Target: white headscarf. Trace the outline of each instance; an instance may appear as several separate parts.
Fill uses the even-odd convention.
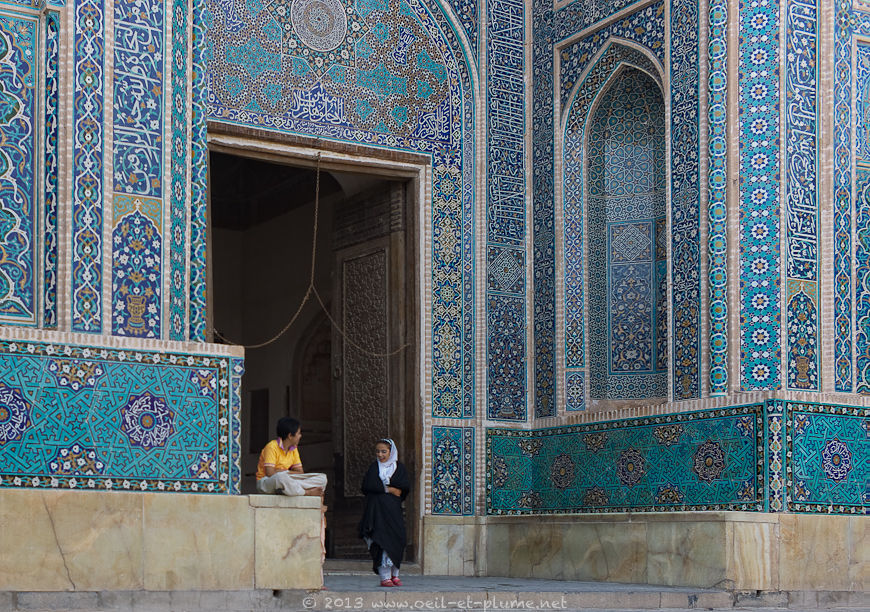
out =
[[[390,454],[388,460],[385,462],[378,461],[379,476],[385,487],[385,491],[389,483],[391,477],[394,473],[396,469],[397,459],[397,449],[393,439],[386,438],[379,440],[379,443],[387,443],[390,447]]]

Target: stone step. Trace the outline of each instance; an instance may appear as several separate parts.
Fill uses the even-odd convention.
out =
[[[368,612],[427,610],[480,610],[486,612],[502,610],[535,610],[567,612],[611,612],[617,610],[625,612],[656,609],[678,612],[705,610],[720,612],[767,612],[835,610],[842,612],[868,612],[867,593],[804,592],[734,594],[723,591],[607,584],[563,583],[564,588],[517,590],[513,584],[494,587],[491,579],[484,579],[490,586],[474,590],[422,591],[413,582],[427,580],[409,576],[405,587],[388,589],[372,586],[351,591],[331,589],[310,592],[293,590],[201,591],[19,592],[0,592],[0,610],[101,612],[116,611],[153,612],[169,610],[195,612],[213,611],[259,611],[286,610],[326,612],[352,610]],[[368,577],[365,584],[373,583]]]

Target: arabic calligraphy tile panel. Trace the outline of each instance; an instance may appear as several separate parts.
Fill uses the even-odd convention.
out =
[[[786,472],[786,510],[793,512],[864,514],[870,505],[870,463],[867,459],[870,454],[870,410],[865,407],[838,406],[788,402],[785,429],[786,456],[790,459],[790,468]]]
[[[43,295],[43,315],[42,326],[47,329],[57,329],[58,320],[58,280],[57,275],[58,255],[59,157],[59,51],[60,27],[59,15],[55,12],[47,12],[45,23],[45,88],[44,93],[45,115],[44,134],[45,152],[44,187],[44,212]]]
[[[5,443],[0,446],[0,486],[83,489],[238,493],[239,471],[230,461],[238,461],[238,396],[231,393],[242,372],[229,358],[130,351],[3,341],[0,346],[0,395],[17,425],[7,427],[5,421],[0,427]],[[61,372],[88,371],[83,384],[71,385]]]
[[[780,230],[780,147],[779,72],[779,14],[780,4],[777,0],[762,4],[743,4],[739,12],[740,43],[738,52],[741,83],[738,94],[740,143],[743,154],[740,159],[739,262],[741,351],[740,366],[742,390],[777,389],[781,387],[780,310],[779,306],[780,278],[779,234]]]
[[[446,427],[433,427],[432,474],[432,514],[451,515],[474,515],[474,458],[475,454],[474,437],[474,428]]]
[[[526,420],[525,335],[526,331],[525,310],[518,307],[517,297],[525,295],[525,259],[521,249],[510,249],[504,245],[522,246],[525,239],[525,56],[525,12],[523,3],[515,0],[498,0],[487,4],[488,16],[487,57],[490,68],[487,72],[488,104],[488,206],[487,247],[489,276],[487,302],[489,312],[487,381],[488,385],[488,413],[492,418]],[[511,326],[494,317],[495,311],[510,312]],[[500,270],[509,272],[496,280],[493,273]]]
[[[72,249],[74,264],[72,270],[72,330],[77,332],[100,333],[102,323],[102,243],[103,221],[102,208],[104,188],[103,182],[104,60],[105,37],[104,28],[104,8],[102,0],[81,0],[75,3],[74,30],[74,62],[73,79],[78,84],[73,97],[73,123],[72,134],[74,150],[72,189],[73,194]]]
[[[38,138],[37,105],[38,69],[36,63],[36,54],[38,47],[38,22],[30,16],[0,13],[0,143],[0,200],[3,204],[0,222],[0,322],[19,325],[35,325],[37,316],[35,272],[37,268],[37,228],[38,218],[37,179],[34,162]]]
[[[489,428],[486,435],[487,514],[494,515],[540,513],[713,510],[762,510],[764,505],[764,404],[755,404],[720,410],[686,413],[657,417],[525,431]]]
[[[817,8],[815,0],[789,0],[787,7],[786,40],[786,138],[787,146],[786,219],[786,281],[788,286],[800,280],[799,296],[787,289],[786,320],[788,344],[786,379],[788,389],[819,390],[818,251],[817,152],[818,148],[817,127],[818,104],[817,99]]]

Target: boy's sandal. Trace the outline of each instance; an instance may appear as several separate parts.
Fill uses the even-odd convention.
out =
[[[394,582],[390,579],[385,579],[387,580],[382,580],[380,584],[381,587],[392,587],[394,586]]]
[[[402,583],[398,576],[391,578],[393,585],[393,586],[400,587],[402,586]]]

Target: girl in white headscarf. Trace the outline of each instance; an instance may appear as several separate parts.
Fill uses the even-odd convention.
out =
[[[402,502],[410,490],[410,480],[403,464],[398,461],[398,452],[393,440],[386,438],[378,441],[375,446],[377,460],[370,465],[363,480],[362,491],[367,499],[362,519],[359,525],[359,534],[366,542],[373,561],[373,571],[378,574],[384,587],[403,586],[399,576],[399,571],[406,543],[406,533],[402,509]]]

